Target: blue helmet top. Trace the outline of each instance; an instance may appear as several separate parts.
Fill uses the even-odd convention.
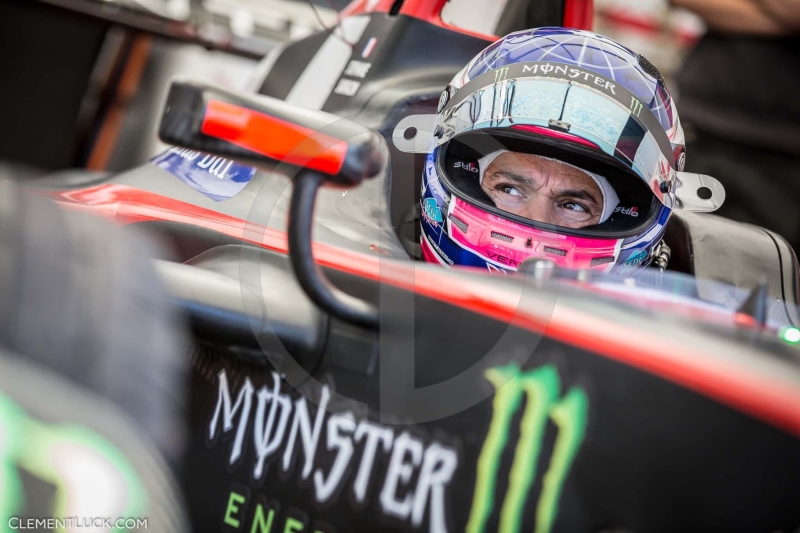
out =
[[[523,62],[548,61],[586,68],[613,80],[627,89],[651,110],[661,124],[673,144],[679,144],[682,152],[683,136],[676,121],[677,115],[670,95],[659,72],[648,60],[609,38],[588,31],[554,27],[546,27],[512,33],[492,44],[474,58],[454,79],[452,85],[459,88],[469,81],[486,72],[505,66]]]

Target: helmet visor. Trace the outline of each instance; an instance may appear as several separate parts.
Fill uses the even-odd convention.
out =
[[[675,172],[672,147],[663,127],[652,111],[621,85],[594,72],[582,68],[539,62],[517,64],[483,74],[465,85],[448,98],[443,98],[437,115],[417,115],[406,117],[396,127],[393,136],[394,145],[403,152],[430,152],[466,132],[489,128],[510,128],[516,125],[525,125],[567,132],[594,145],[603,153],[618,160],[630,169],[662,204],[671,208],[689,207],[693,210],[712,211],[724,201],[724,189],[712,178],[705,176],[700,179],[687,173]],[[710,198],[695,198],[696,184],[712,191]]]

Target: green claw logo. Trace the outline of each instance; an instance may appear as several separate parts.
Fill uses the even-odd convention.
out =
[[[629,108],[632,115],[639,116],[642,109],[643,105],[639,100],[632,96],[631,101]]]
[[[504,80],[507,76],[509,68],[507,67],[502,67],[504,68],[497,69],[495,72],[495,82],[498,82]]]
[[[147,495],[138,474],[126,456],[110,442],[90,429],[74,424],[51,424],[31,417],[14,401],[0,393],[0,531],[11,524],[14,518],[25,515],[28,503],[36,503],[26,501],[25,488],[20,473],[24,471],[32,477],[56,488],[51,519],[71,520],[86,524],[95,517],[121,517],[144,516],[147,510]],[[115,531],[121,531],[121,526],[116,526]],[[56,526],[59,531],[65,526]]]
[[[509,533],[520,531],[523,511],[536,475],[536,468],[548,419],[553,421],[558,431],[549,466],[542,480],[542,489],[537,503],[535,533],[549,533],[557,515],[559,499],[564,481],[583,441],[588,415],[588,396],[582,388],[571,387],[560,399],[561,382],[557,371],[553,364],[522,372],[515,364],[487,370],[486,377],[496,389],[493,404],[493,417],[477,464],[477,474],[472,507],[466,529],[467,533],[483,533],[494,506],[495,487],[502,454],[507,444],[509,429],[514,417],[526,399],[524,410],[519,423],[520,435],[516,447],[503,503],[500,509],[498,532]]]

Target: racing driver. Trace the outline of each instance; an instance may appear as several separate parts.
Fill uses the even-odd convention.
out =
[[[683,131],[673,101],[658,70],[644,58],[610,39],[587,31],[558,28],[541,28],[513,33],[489,46],[461,70],[442,94],[432,130],[422,183],[421,210],[421,247],[424,260],[448,265],[478,266],[494,271],[515,271],[527,257],[547,257],[563,267],[631,273],[651,263],[659,255],[666,224],[674,208],[687,206],[680,194],[685,156]],[[694,210],[712,210],[716,207],[695,200]]]

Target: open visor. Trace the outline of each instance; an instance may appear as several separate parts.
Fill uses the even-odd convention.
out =
[[[583,146],[560,142],[534,134],[536,127],[516,125],[505,129],[486,128],[458,135],[442,146],[435,158],[439,178],[453,194],[472,205],[516,223],[553,232],[608,238],[618,238],[637,234],[656,216],[661,205],[646,185],[631,170],[615,160]]]
[[[713,211],[723,204],[725,194],[722,185],[712,177],[676,171],[672,146],[662,125],[652,111],[623,86],[594,72],[578,67],[540,62],[516,64],[482,74],[457,91],[448,88],[442,95],[438,114],[409,116],[400,121],[393,133],[393,143],[403,152],[429,153],[464,132],[489,128],[508,128],[521,125],[537,126],[556,132],[564,132],[584,140],[601,152],[626,165],[665,207],[698,211]]]

